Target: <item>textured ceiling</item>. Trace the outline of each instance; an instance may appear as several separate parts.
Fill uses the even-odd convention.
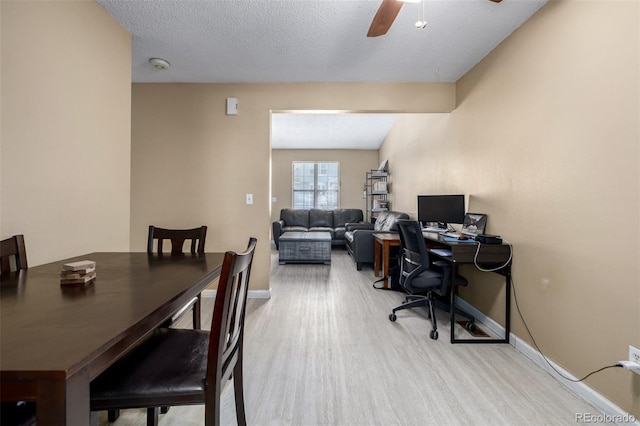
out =
[[[299,149],[308,148],[337,149],[356,149],[377,150],[383,141],[396,120],[396,114],[295,114],[273,113],[272,118],[272,149]]]
[[[484,0],[426,0],[422,3],[405,3],[387,35],[370,39],[365,35],[382,0],[96,0],[99,4],[132,34],[132,82],[236,83],[319,82],[455,82],[541,7],[547,0],[504,0],[500,3]],[[272,147],[296,149],[377,149],[386,136],[395,117],[382,115],[324,115],[294,114],[274,116],[272,124]],[[153,57],[166,59],[172,65],[166,70],[157,70],[147,62]],[[427,22],[426,29],[417,29],[414,24],[424,18]]]
[[[97,0],[133,36],[132,78],[134,82],[205,82],[218,83],[309,82],[455,82],[544,4],[545,0],[507,0],[497,3],[487,0],[427,0],[423,3],[405,3],[389,32],[382,37],[368,38],[366,34],[381,0]],[[170,69],[160,71],[147,64],[151,57],[163,58],[171,63]],[[426,29],[416,29],[415,22],[422,19],[424,5]]]

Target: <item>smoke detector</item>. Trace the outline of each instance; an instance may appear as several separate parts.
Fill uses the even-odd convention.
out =
[[[165,70],[169,68],[171,64],[167,61],[163,59],[159,58],[150,58],[148,62],[154,67],[159,70]]]

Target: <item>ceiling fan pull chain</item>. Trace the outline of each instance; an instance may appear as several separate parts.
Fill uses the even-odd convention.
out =
[[[417,21],[415,24],[416,28],[419,29],[423,29],[426,27],[427,23],[425,19],[425,6],[426,0],[422,0],[422,20]]]

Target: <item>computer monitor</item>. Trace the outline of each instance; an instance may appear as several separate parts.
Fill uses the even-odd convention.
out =
[[[424,225],[437,222],[440,228],[447,228],[447,223],[454,223],[459,224],[463,223],[465,215],[465,204],[464,195],[418,195],[417,199],[418,209],[418,220]]]

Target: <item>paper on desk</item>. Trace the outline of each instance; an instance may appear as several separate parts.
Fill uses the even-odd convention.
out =
[[[443,237],[444,241],[450,242],[467,243],[473,243],[476,241],[470,238],[465,240],[459,240],[458,238],[454,237]]]

